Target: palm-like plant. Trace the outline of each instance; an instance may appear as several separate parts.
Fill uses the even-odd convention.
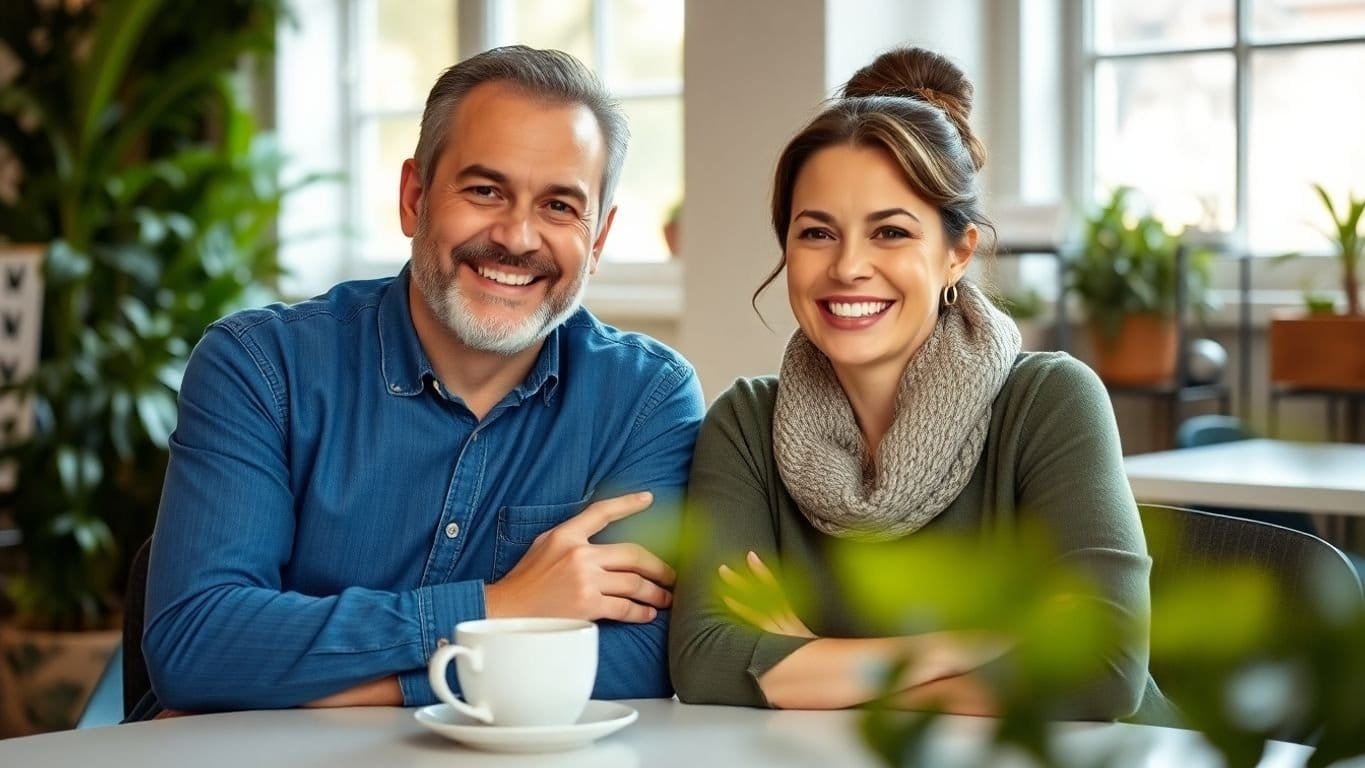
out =
[[[41,358],[35,375],[16,388],[34,404],[31,436],[3,452],[18,465],[18,482],[5,501],[21,532],[25,566],[8,587],[23,623],[54,628],[77,628],[105,622],[126,556],[151,530],[165,466],[167,441],[175,423],[175,398],[187,354],[209,321],[252,300],[280,273],[272,227],[283,193],[280,155],[257,131],[241,93],[240,65],[245,55],[270,53],[281,8],[280,0],[244,0],[203,4],[143,0],[53,3],[7,0],[0,4],[0,40],[22,65],[14,81],[0,86],[0,138],[24,166],[19,200],[0,204],[0,240],[47,242]]]
[[[1365,198],[1358,199],[1349,193],[1339,212],[1327,190],[1319,184],[1313,184],[1313,188],[1327,210],[1332,222],[1332,228],[1324,233],[1334,244],[1341,267],[1342,285],[1347,301],[1347,315],[1361,315],[1359,292],[1359,266],[1365,251],[1365,234],[1361,230],[1362,216],[1365,212]]]

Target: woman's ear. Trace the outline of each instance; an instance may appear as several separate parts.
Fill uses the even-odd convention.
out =
[[[975,224],[969,224],[956,245],[949,250],[949,283],[956,283],[962,277],[974,256],[979,239],[979,230]]]

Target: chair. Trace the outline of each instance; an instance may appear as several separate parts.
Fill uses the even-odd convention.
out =
[[[1186,570],[1240,564],[1260,567],[1270,573],[1288,606],[1303,606],[1324,589],[1362,595],[1361,581],[1351,561],[1332,544],[1305,532],[1268,523],[1197,510],[1153,504],[1139,504],[1139,511],[1152,563],[1153,600],[1160,600],[1162,585],[1168,575]],[[1170,661],[1154,654],[1149,662],[1153,676],[1160,686]],[[1280,738],[1303,742],[1311,741],[1310,731],[1279,734]]]
[[[99,679],[76,724],[77,728],[100,727],[119,723],[131,713],[134,707],[151,688],[141,648],[150,544],[150,539],[137,550],[131,563],[125,599],[122,640]]]
[[[1191,417],[1180,424],[1176,434],[1176,448],[1190,448],[1249,439],[1257,436],[1245,428],[1238,418],[1224,415],[1208,414]],[[1311,517],[1301,512],[1285,512],[1219,507],[1200,505],[1206,511],[1273,524],[1316,536],[1319,532]]]
[[[150,682],[142,649],[142,638],[145,619],[145,601],[151,541],[150,537],[138,550],[131,563],[125,601],[122,645],[123,709],[125,717],[130,714],[134,707],[151,689]]]

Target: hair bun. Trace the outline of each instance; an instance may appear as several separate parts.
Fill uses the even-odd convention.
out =
[[[969,119],[973,102],[974,86],[964,72],[944,55],[922,48],[911,47],[894,49],[880,55],[870,64],[857,71],[843,87],[841,96],[845,98],[884,96],[918,99],[942,109],[957,128],[978,170],[985,164],[985,149],[970,127]]]

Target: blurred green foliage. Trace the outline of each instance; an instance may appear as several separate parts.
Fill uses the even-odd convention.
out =
[[[255,124],[247,103],[250,63],[262,64],[273,50],[281,0],[53,2],[2,0],[0,42],[19,66],[0,87],[0,139],[22,166],[17,199],[0,200],[0,240],[47,243],[40,363],[35,375],[17,387],[34,405],[32,437],[3,451],[19,468],[17,487],[4,500],[21,530],[25,568],[8,586],[22,623],[47,628],[77,628],[105,624],[116,605],[127,558],[151,532],[176,415],[175,400],[187,356],[208,323],[237,307],[264,302],[280,270],[273,228],[283,195],[280,153]]]
[[[1229,766],[1254,766],[1262,758],[1268,738],[1298,740],[1315,746],[1310,768],[1365,754],[1365,598],[1347,571],[1296,574],[1304,588],[1288,589],[1285,576],[1251,557],[1215,564],[1177,554],[1191,543],[1184,528],[1148,523],[1145,533],[1152,555],[1164,559],[1152,574],[1151,671],[1186,727],[1199,731]],[[1063,752],[1054,719],[1066,719],[1069,703],[1094,683],[1106,658],[1135,632],[1148,631],[1123,614],[1109,609],[1090,579],[1058,555],[1044,531],[1022,525],[1001,538],[921,533],[872,549],[832,542],[836,573],[852,612],[881,637],[954,629],[983,630],[1010,639],[1014,650],[980,671],[998,702],[999,718],[987,722],[988,742],[977,756],[988,765],[1007,758],[1010,765],[1077,766],[1077,755]],[[883,669],[888,685],[881,700],[869,704],[859,722],[864,743],[888,765],[929,765],[942,756],[934,745],[940,711],[902,712],[890,706],[902,668]],[[761,613],[778,614],[790,603],[798,615],[809,609],[812,591],[802,575],[769,563],[781,582],[777,589],[752,581],[738,598]],[[1087,765],[1127,764],[1136,758],[1131,745],[1117,740],[1091,753]]]

